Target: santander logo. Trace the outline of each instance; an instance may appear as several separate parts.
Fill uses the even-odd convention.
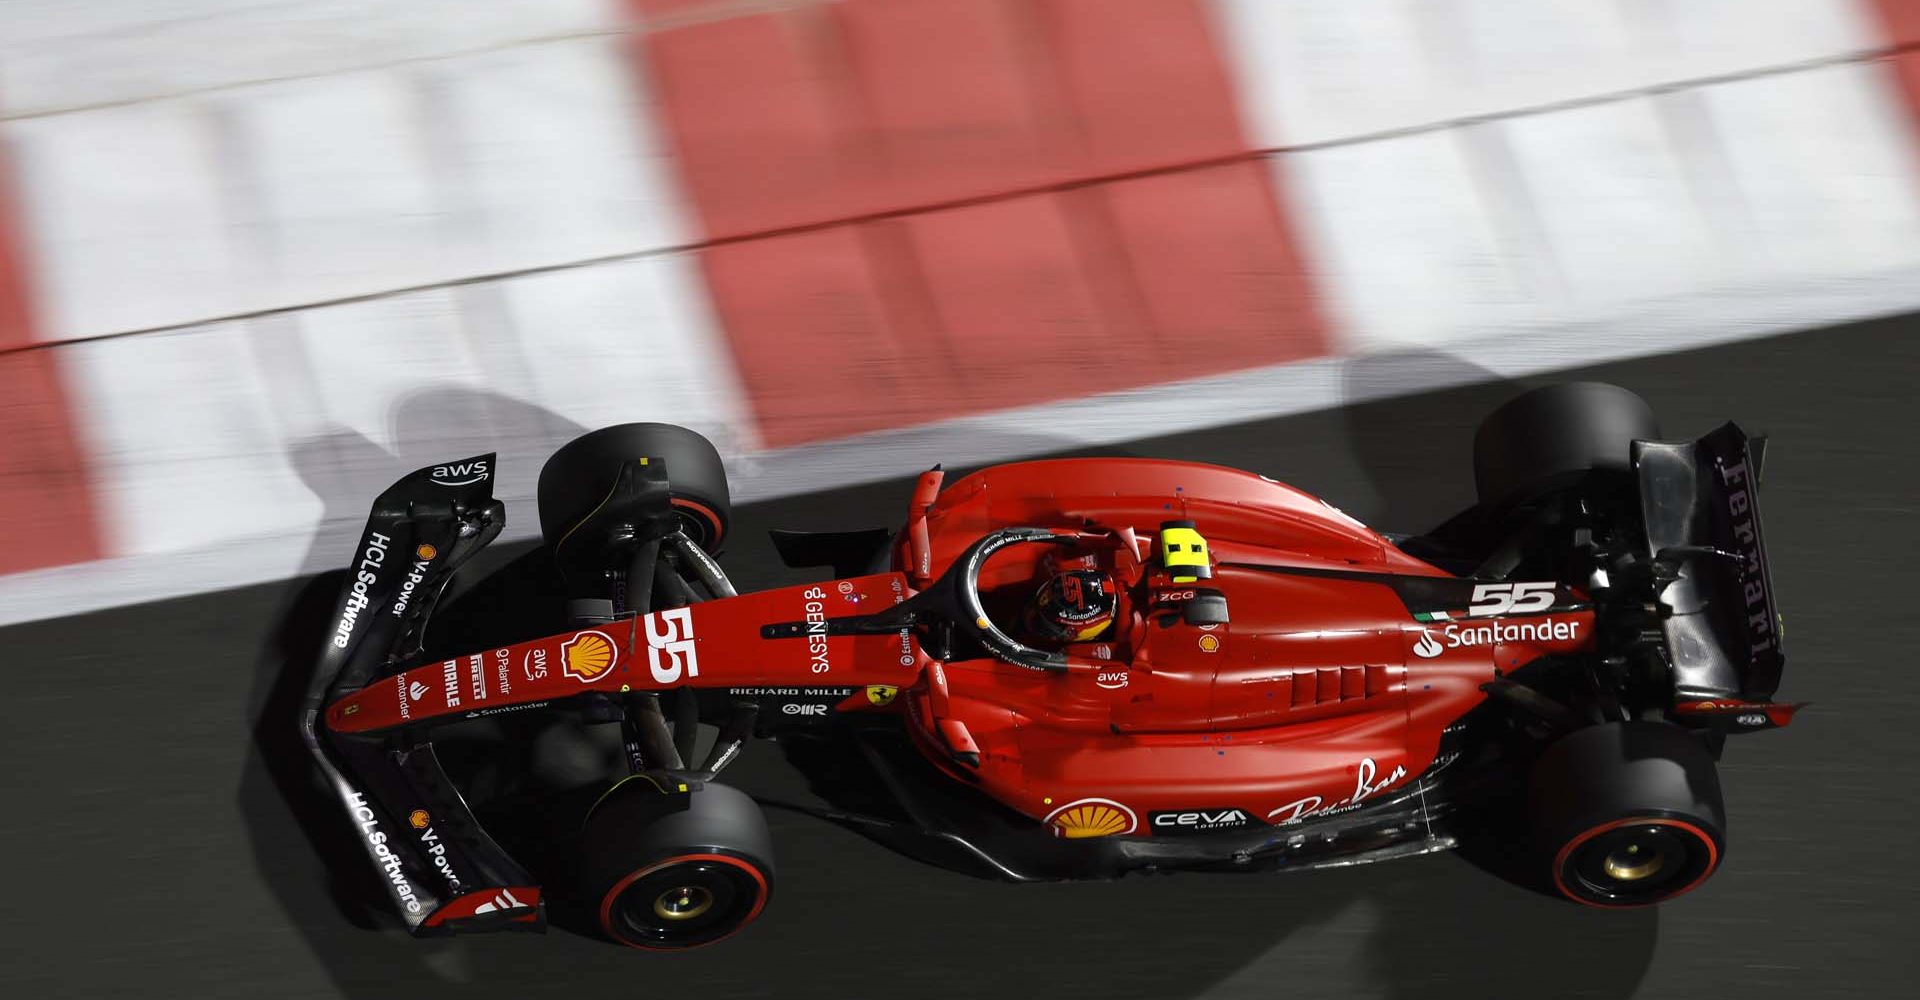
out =
[[[1413,648],[1414,653],[1423,658],[1433,658],[1439,656],[1443,651],[1443,647],[1428,630],[1423,629],[1421,637],[1415,644]]]

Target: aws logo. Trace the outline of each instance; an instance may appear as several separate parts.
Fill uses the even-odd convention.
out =
[[[486,480],[490,474],[489,460],[484,458],[450,464],[434,466],[430,476],[430,483],[441,486],[454,487],[468,485]]]
[[[563,674],[584,683],[592,683],[604,675],[615,664],[616,650],[612,639],[599,631],[586,631],[563,643],[560,651]]]

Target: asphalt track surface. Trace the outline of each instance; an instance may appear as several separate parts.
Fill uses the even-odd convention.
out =
[[[1499,881],[1454,855],[1291,875],[1138,877],[1100,884],[1002,886],[918,865],[809,815],[770,809],[781,878],[768,913],[741,937],[684,956],[634,953],[563,932],[413,941],[357,902],[370,880],[356,854],[330,867],[346,823],[296,792],[304,774],[286,711],[287,671],[319,637],[333,581],[323,576],[1,630],[0,820],[0,988],[13,997],[735,997],[1087,998],[1904,996],[1920,976],[1913,838],[1920,812],[1912,769],[1920,751],[1914,588],[1920,318],[1912,316],[1566,372],[1628,385],[1652,401],[1669,436],[1696,435],[1728,417],[1774,438],[1762,496],[1790,660],[1782,697],[1813,702],[1790,729],[1733,740],[1722,767],[1732,831],[1727,864],[1704,888],[1660,909],[1603,913],[1560,903]],[[1422,529],[1470,500],[1469,439],[1477,418],[1518,387],[1488,376],[1480,385],[1175,437],[1147,437],[1110,453],[1195,458],[1252,468],[1300,485],[1384,529]],[[772,558],[765,527],[855,527],[898,522],[907,494],[899,481],[742,508],[727,564],[743,587],[799,579]],[[546,607],[533,583],[515,592],[513,570],[539,561],[523,548],[489,555],[500,572],[448,606],[446,620],[493,632],[538,626]],[[1360,360],[1346,374],[1354,390],[1416,386],[1460,361],[1419,352]],[[775,745],[754,745],[729,779],[759,796],[805,802],[809,790]]]

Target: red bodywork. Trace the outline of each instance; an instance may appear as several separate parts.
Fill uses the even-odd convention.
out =
[[[1483,700],[1482,683],[1542,655],[1592,649],[1593,612],[1585,609],[1421,623],[1380,575],[1453,579],[1313,496],[1257,475],[1219,467],[1171,461],[1084,459],[1019,463],[983,469],[938,493],[939,473],[925,475],[895,553],[895,572],[765,591],[653,614],[416,668],[333,703],[325,713],[328,727],[350,733],[538,706],[586,692],[677,688],[899,688],[901,694],[856,692],[842,708],[902,711],[918,746],[938,765],[1067,836],[1179,833],[1249,823],[1287,823],[1359,803],[1408,782],[1436,762],[1443,730]],[[911,633],[763,638],[762,626],[872,613],[913,596],[988,532],[1014,526],[1047,528],[1087,539],[1078,552],[1032,543],[1006,548],[988,560],[979,582],[989,612],[1017,607],[1063,558],[1085,558],[1135,583],[1123,602],[1121,625],[1102,641],[1075,645],[1065,672],[1038,672],[987,658],[936,663]],[[1215,572],[1205,584],[1229,599],[1230,623],[1198,627],[1151,611],[1171,587],[1152,571],[1152,540],[1162,521],[1192,520],[1209,543]]]

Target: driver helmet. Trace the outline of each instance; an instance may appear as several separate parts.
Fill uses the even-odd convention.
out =
[[[1042,584],[1029,607],[1028,626],[1035,636],[1047,642],[1066,643],[1090,641],[1104,634],[1114,622],[1116,606],[1115,586],[1104,573],[1087,570],[1059,572]]]

